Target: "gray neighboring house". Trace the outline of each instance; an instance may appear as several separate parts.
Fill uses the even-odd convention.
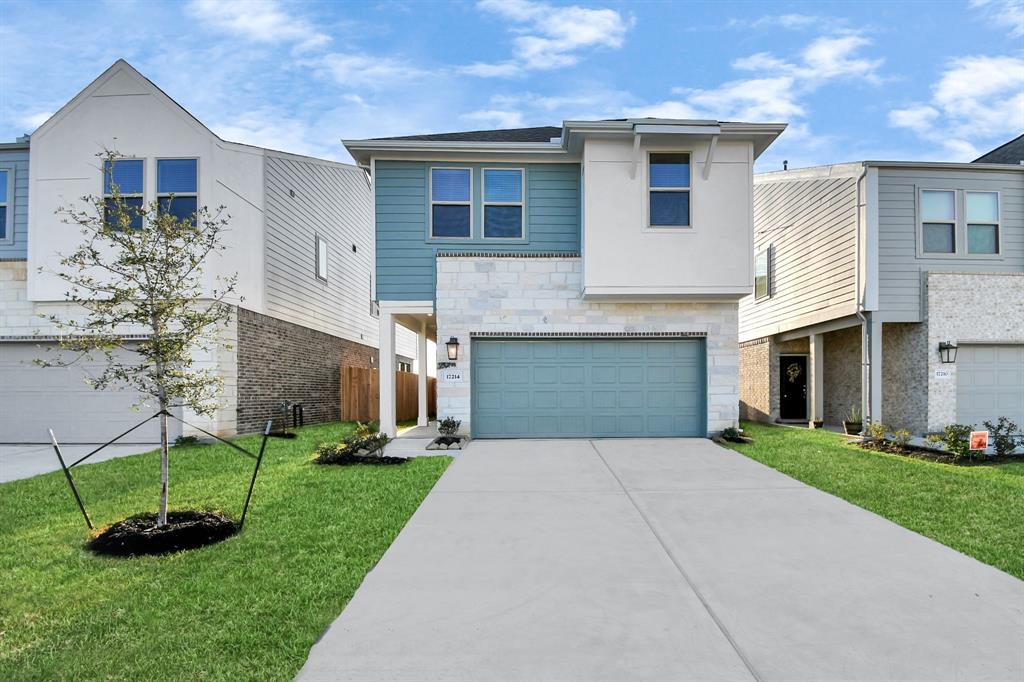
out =
[[[934,432],[953,422],[975,424],[1004,415],[1024,425],[1024,167],[1017,160],[1009,164],[867,161],[755,175],[754,187],[755,253],[755,293],[739,302],[741,419],[839,424],[856,405],[865,419],[918,433]]]

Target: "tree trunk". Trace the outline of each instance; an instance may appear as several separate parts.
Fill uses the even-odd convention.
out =
[[[168,490],[169,459],[168,428],[167,415],[163,413],[160,417],[161,431],[161,481],[160,504],[157,522],[157,527],[163,527],[167,522]],[[161,410],[166,410],[166,407],[161,400]]]

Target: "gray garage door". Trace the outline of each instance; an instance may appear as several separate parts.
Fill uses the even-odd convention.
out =
[[[1005,416],[1024,427],[1024,345],[960,345],[956,361],[957,387],[957,419],[959,423],[981,425],[986,419],[995,422],[999,416]]]
[[[472,434],[478,438],[635,437],[706,436],[704,340],[700,339],[641,340],[637,339],[581,340],[566,339],[510,340],[472,340]]]
[[[41,368],[32,364],[33,358],[51,357],[35,343],[0,343],[0,443],[49,443],[48,428],[52,428],[62,443],[103,443],[128,429],[157,410],[143,407],[138,413],[130,408],[137,398],[135,393],[113,390],[96,391],[84,382],[85,373],[96,374],[98,363],[76,365],[68,368]],[[159,420],[152,420],[148,425],[134,431],[120,443],[159,443]],[[181,433],[180,424],[170,419],[169,426],[172,439]]]

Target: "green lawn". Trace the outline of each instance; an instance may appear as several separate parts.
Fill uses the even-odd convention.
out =
[[[847,444],[839,434],[744,422],[743,427],[755,440],[753,444],[729,445],[735,450],[801,481],[844,499],[1020,578],[1024,577],[1024,462],[978,466],[953,466],[866,450]]]
[[[309,463],[315,445],[347,435],[352,425],[338,423],[300,428],[300,437],[290,441],[271,439],[243,532],[218,545],[170,556],[129,559],[97,558],[82,549],[88,532],[60,472],[0,485],[0,679],[224,679],[291,679],[304,662],[310,646],[341,610],[451,461],[443,457],[420,458],[398,467],[324,467]],[[253,464],[223,444],[176,447],[171,454],[171,508],[202,506],[220,509],[238,518]],[[76,468],[76,479],[95,523],[100,527],[137,511],[156,510],[159,484],[159,458],[156,452]],[[258,437],[240,438],[242,446],[257,447]]]

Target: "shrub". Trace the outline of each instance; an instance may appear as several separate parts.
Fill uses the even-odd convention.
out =
[[[438,432],[443,436],[454,436],[458,431],[461,425],[461,420],[458,420],[451,417],[447,417],[439,422],[438,427]]]
[[[324,443],[317,446],[315,461],[320,464],[333,464],[358,456],[365,451],[365,457],[377,456],[383,448],[390,440],[385,434],[376,433],[371,435],[363,437],[357,435],[349,436],[339,443]]]
[[[199,443],[198,437],[191,435],[179,435],[175,440],[173,445],[178,446],[194,445]]]
[[[899,429],[893,433],[892,440],[893,445],[900,451],[905,451],[907,448],[912,435],[910,431],[906,429]]]
[[[865,431],[869,438],[880,443],[885,441],[887,430],[884,424],[877,422],[872,422],[866,426]]]
[[[377,433],[379,429],[374,421],[365,423],[361,422],[357,422],[355,427],[354,434],[358,438],[367,438]]]
[[[940,434],[930,434],[925,437],[925,441],[930,445],[937,448],[944,444],[944,435]]]
[[[943,443],[946,449],[952,456],[954,462],[964,457],[970,458],[974,456],[974,452],[970,450],[970,444],[969,440],[972,427],[968,425],[956,424],[949,424],[944,428]]]
[[[1012,454],[1016,447],[1016,442],[1018,427],[1014,422],[1004,416],[1000,416],[995,424],[990,421],[985,421],[984,425],[991,435],[994,448],[998,456],[1006,456]]]
[[[723,430],[721,435],[724,440],[735,442],[740,440],[742,436],[741,432],[738,428],[734,427],[728,427]]]

